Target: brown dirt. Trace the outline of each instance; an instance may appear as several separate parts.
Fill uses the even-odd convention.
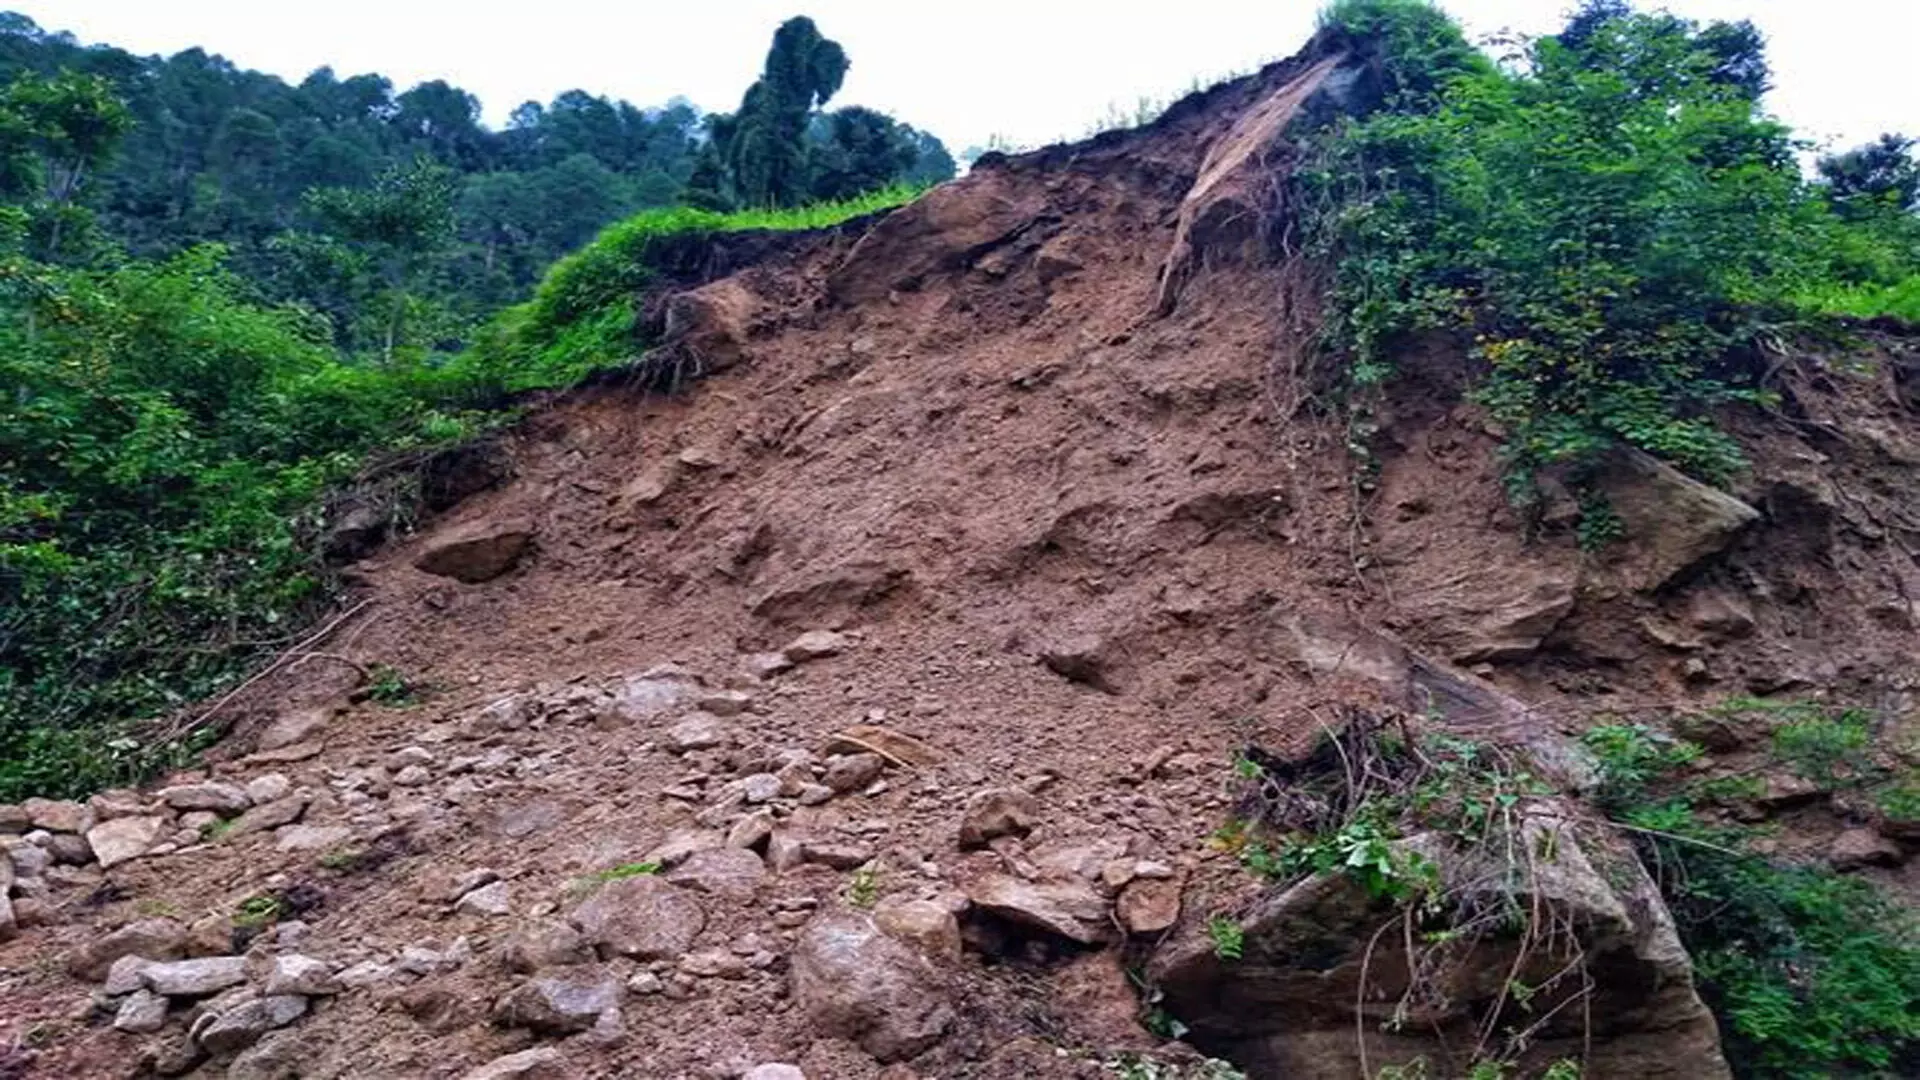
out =
[[[334,700],[352,683],[345,666],[312,662],[249,693],[220,777],[280,771],[323,794],[305,820],[351,827],[358,851],[389,834],[380,864],[333,870],[258,835],[72,875],[57,923],[0,946],[0,1021],[39,1055],[27,1076],[138,1076],[148,1042],[84,1017],[88,985],[65,976],[61,956],[140,915],[229,913],[247,896],[306,881],[324,896],[301,950],[342,964],[465,933],[479,958],[458,973],[338,998],[290,1030],[306,1077],[449,1077],[530,1042],[486,1023],[487,1006],[517,980],[490,959],[502,936],[541,903],[565,908],[581,877],[636,859],[700,808],[660,794],[695,770],[714,774],[867,720],[921,737],[948,760],[794,816],[814,833],[864,839],[880,850],[879,895],[941,893],[1000,856],[956,850],[960,807],[976,789],[1018,782],[1038,788],[1045,820],[1028,845],[1111,838],[1191,873],[1189,919],[1233,887],[1202,841],[1224,816],[1229,756],[1247,742],[1296,746],[1316,731],[1315,710],[1367,691],[1311,671],[1299,646],[1301,622],[1372,627],[1442,660],[1460,656],[1502,598],[1560,580],[1573,598],[1532,647],[1505,651],[1468,676],[1527,704],[1541,729],[1576,732],[1601,715],[1649,719],[1734,694],[1799,687],[1913,716],[1919,425],[1891,375],[1860,375],[1822,355],[1795,354],[1788,369],[1795,416],[1738,415],[1756,465],[1735,491],[1767,514],[1732,550],[1648,595],[1609,585],[1605,559],[1581,555],[1565,523],[1527,540],[1500,490],[1491,434],[1460,397],[1458,353],[1440,341],[1391,403],[1377,489],[1356,492],[1338,424],[1312,414],[1277,416],[1278,377],[1303,334],[1279,302],[1291,270],[1225,257],[1193,267],[1169,313],[1156,316],[1163,267],[1207,148],[1301,69],[1282,65],[1178,108],[1155,127],[982,165],[863,234],[780,250],[732,279],[763,303],[735,364],[669,397],[611,384],[575,393],[536,413],[506,441],[517,475],[352,569],[370,606],[323,647],[364,665],[387,664],[434,689],[413,707],[354,704],[328,723],[318,757],[271,767],[240,758],[261,722],[296,704]],[[819,1040],[791,1007],[780,961],[739,981],[702,978],[685,997],[628,997],[624,1042],[578,1036],[562,1044],[570,1076],[733,1077],[760,1061],[796,1061],[814,1077],[898,1077],[844,1043]],[[597,686],[670,662],[723,685],[740,660],[816,627],[851,630],[855,647],[755,685],[739,749],[682,760],[661,748],[657,726],[567,721],[461,741],[454,729],[503,694]],[[960,1027],[914,1068],[925,1076],[1098,1075],[1084,1060],[1045,1052],[1154,1042],[1112,1019],[1126,986],[1060,959],[968,965]],[[703,945],[785,954],[793,933],[772,919],[786,899],[839,903],[851,875],[814,864],[774,878],[753,901],[711,900]],[[507,520],[537,523],[536,551],[505,577],[471,586],[417,571],[413,559],[437,534]],[[448,760],[501,748],[510,766],[459,782],[442,771],[419,790],[371,782],[368,800],[345,799],[341,784],[413,744]],[[1689,603],[1710,588],[1745,596],[1756,622],[1744,637],[1662,644],[1646,627],[1684,624]],[[453,914],[440,894],[453,875],[489,866],[513,883],[515,920]],[[1071,652],[1100,686],[1068,680],[1042,659]],[[1144,777],[1143,762],[1171,751],[1175,767]]]

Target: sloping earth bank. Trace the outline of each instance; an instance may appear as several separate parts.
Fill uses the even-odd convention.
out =
[[[0,946],[0,1026],[18,1040],[0,1075],[781,1077],[780,1062],[818,1078],[1103,1075],[1100,1056],[1155,1047],[1127,972],[1168,935],[1190,944],[1210,913],[1247,910],[1254,883],[1203,842],[1228,816],[1231,755],[1245,745],[1299,749],[1342,704],[1433,710],[1461,729],[1547,748],[1603,714],[1632,717],[1795,688],[1874,703],[1901,724],[1913,718],[1917,434],[1912,363],[1893,340],[1869,367],[1811,354],[1784,358],[1785,416],[1736,416],[1756,464],[1729,496],[1625,459],[1609,483],[1630,535],[1599,557],[1580,553],[1561,505],[1530,539],[1501,494],[1494,436],[1460,394],[1458,353],[1443,341],[1413,358],[1385,418],[1378,480],[1356,485],[1339,424],[1302,410],[1286,375],[1308,332],[1299,274],[1271,256],[1290,119],[1365,94],[1367,64],[1323,40],[1301,57],[1183,103],[1150,128],[981,165],[860,233],[837,232],[650,307],[672,337],[662,356],[706,377],[669,396],[601,385],[543,409],[510,437],[513,477],[353,568],[365,605],[314,650],[230,706],[239,722],[207,771],[142,792],[10,812],[13,940]],[[1682,958],[1652,961],[1665,1009],[1602,1026],[1593,1075],[1724,1072]],[[1333,1009],[1296,1045],[1241,1050],[1256,1074],[1353,1075],[1352,1020]],[[404,707],[367,698],[353,667],[387,666],[431,690]],[[1855,820],[1802,802],[1789,840],[1815,850]]]

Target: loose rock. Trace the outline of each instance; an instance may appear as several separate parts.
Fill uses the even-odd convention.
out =
[[[264,981],[263,992],[270,996],[285,995],[328,996],[340,993],[345,987],[329,965],[317,959],[297,954],[275,956],[272,968]]]
[[[666,875],[666,882],[702,892],[737,900],[750,899],[767,877],[766,867],[761,857],[752,851],[739,847],[718,847],[697,852]]]
[[[955,1020],[945,984],[927,959],[881,932],[869,917],[848,912],[816,919],[805,928],[792,957],[792,995],[819,1036],[849,1039],[882,1063],[913,1057],[937,1043]]]
[[[238,956],[219,956],[177,961],[152,963],[141,970],[141,977],[147,987],[156,993],[169,997],[197,997],[211,994],[246,981],[245,958]]]
[[[118,817],[95,826],[86,833],[87,842],[102,867],[110,868],[146,854],[154,846],[166,824],[166,819],[159,816]]]
[[[622,955],[644,960],[675,959],[684,954],[706,924],[705,914],[693,893],[649,874],[606,883],[572,913],[572,921],[585,938],[605,955]]]
[[[1000,836],[1023,835],[1031,831],[1038,819],[1039,805],[1034,796],[1022,790],[1003,788],[983,790],[970,798],[963,815],[959,832],[959,843],[962,850],[983,847],[991,840]]]
[[[842,794],[859,791],[867,787],[880,778],[885,766],[885,760],[875,753],[858,753],[849,755],[838,756],[829,760],[822,782],[834,792]]]
[[[1050,932],[1084,944],[1099,944],[1114,937],[1106,903],[1090,885],[1081,881],[1027,882],[1002,874],[989,874],[975,881],[967,890],[968,899],[978,907],[1018,923]]]
[[[595,1026],[603,1015],[618,1008],[621,989],[617,981],[601,973],[536,978],[508,993],[494,1007],[494,1020],[504,1026],[526,1028],[539,1034],[564,1035],[587,1030]]]
[[[414,560],[414,566],[421,571],[439,576],[451,577],[464,583],[477,584],[497,578],[515,566],[531,547],[535,528],[528,522],[497,522],[481,521],[452,530],[433,540]]]
[[[165,788],[156,793],[157,797],[168,806],[178,811],[204,810],[222,814],[238,814],[253,804],[244,789],[234,785],[210,781]]]
[[[307,998],[290,995],[278,995],[259,998],[222,1013],[203,1025],[196,1022],[194,1034],[202,1048],[214,1055],[232,1053],[252,1045],[268,1032],[289,1025],[307,1012]]]
[[[823,630],[812,630],[804,633],[790,642],[781,650],[782,656],[796,664],[837,655],[852,646],[851,638],[838,632]]]
[[[463,1073],[461,1080],[561,1080],[567,1074],[562,1053],[552,1047],[537,1047],[501,1057]]]
[[[142,1034],[158,1031],[164,1026],[168,1009],[168,999],[141,988],[129,996],[121,1004],[112,1023],[115,1029],[124,1032]]]

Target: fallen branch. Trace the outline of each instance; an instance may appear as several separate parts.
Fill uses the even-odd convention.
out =
[[[331,654],[313,654],[305,651],[325,638],[341,625],[374,602],[372,598],[362,600],[329,621],[318,630],[279,655],[273,662],[223,695],[194,719],[174,732],[176,737],[195,731],[245,691],[292,660],[309,656]]]

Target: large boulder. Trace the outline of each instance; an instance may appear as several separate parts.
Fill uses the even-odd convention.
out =
[[[705,927],[705,912],[693,893],[651,875],[641,875],[605,883],[572,913],[572,921],[586,940],[606,956],[621,955],[643,960],[678,959]]]
[[[414,566],[421,571],[471,584],[492,580],[511,570],[530,549],[535,535],[535,529],[531,522],[483,520],[450,530],[430,540],[414,561]]]
[[[849,912],[824,915],[807,924],[791,959],[792,996],[819,1036],[846,1038],[883,1063],[911,1058],[937,1043],[955,1020],[946,983],[932,963],[918,951],[888,936],[865,914]]]
[[[1639,591],[1654,591],[1726,548],[1761,516],[1755,508],[1730,495],[1691,478],[1638,450],[1615,453],[1598,476],[1597,485],[1624,527],[1624,537],[1602,554],[1609,570],[1623,586]]]
[[[1423,1058],[1442,1075],[1464,1075],[1486,1013],[1510,999],[1513,985],[1535,987],[1527,1016],[1548,1018],[1533,1040],[1527,1060],[1582,1059],[1590,1076],[1728,1077],[1714,1020],[1694,990],[1690,963],[1658,892],[1629,850],[1599,830],[1580,828],[1550,804],[1528,808],[1510,843],[1461,849],[1430,835],[1403,842],[1399,850],[1433,859],[1456,924],[1477,927],[1441,949],[1413,936],[1411,958],[1400,905],[1370,892],[1352,874],[1319,875],[1263,895],[1238,920],[1242,940],[1239,958],[1222,957],[1208,928],[1193,919],[1149,962],[1148,979],[1163,991],[1165,1008],[1191,1027],[1199,1043],[1240,1063],[1251,1074],[1313,1079],[1358,1076],[1364,1059],[1374,1070]],[[1535,935],[1519,938],[1505,912],[1520,911]],[[1588,1001],[1573,1000],[1583,985],[1591,988]]]

